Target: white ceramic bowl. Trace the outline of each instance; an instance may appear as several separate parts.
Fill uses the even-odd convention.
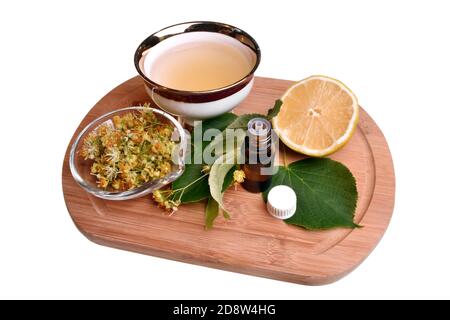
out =
[[[252,37],[241,29],[226,24],[214,22],[197,21],[184,23],[171,26],[154,33],[142,42],[136,51],[134,60],[137,71],[144,80],[147,93],[158,106],[171,114],[183,117],[184,121],[191,124],[196,120],[203,120],[217,116],[231,110],[244,100],[250,92],[254,81],[254,73],[260,63],[261,53],[258,45]],[[238,48],[243,55],[252,61],[253,67],[245,77],[224,87],[205,91],[186,91],[169,88],[158,83],[153,79],[151,74],[152,64],[157,58],[171,48],[180,44],[204,40],[209,41],[217,41]]]

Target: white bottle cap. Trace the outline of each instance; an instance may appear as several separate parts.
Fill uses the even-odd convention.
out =
[[[293,216],[296,211],[296,207],[297,199],[296,195],[293,189],[288,186],[284,185],[280,185],[271,189],[268,195],[267,202],[267,209],[270,214],[274,217],[280,219],[287,219]]]

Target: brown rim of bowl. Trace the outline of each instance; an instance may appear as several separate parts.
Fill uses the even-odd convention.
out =
[[[241,29],[228,24],[210,21],[192,21],[190,22],[178,23],[159,30],[148,37],[139,45],[135,52],[134,59],[135,66],[139,74],[145,81],[163,91],[168,91],[176,94],[193,96],[191,95],[201,95],[210,93],[214,93],[233,88],[234,87],[245,82],[250,78],[251,78],[258,67],[261,59],[261,52],[256,40],[247,33]],[[189,91],[170,88],[159,84],[149,79],[140,68],[139,63],[142,56],[143,52],[163,41],[168,38],[181,34],[191,32],[198,32],[201,31],[220,33],[232,37],[248,47],[256,54],[256,61],[253,67],[247,75],[241,79],[229,85],[215,89],[199,91]]]

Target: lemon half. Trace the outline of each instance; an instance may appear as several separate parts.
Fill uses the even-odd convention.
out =
[[[279,114],[272,120],[273,126],[280,138],[287,146],[296,151],[311,156],[320,157],[328,155],[338,150],[349,141],[357,125],[359,118],[359,108],[357,98],[348,87],[338,80],[324,76],[311,76],[292,85],[281,98],[283,102]]]

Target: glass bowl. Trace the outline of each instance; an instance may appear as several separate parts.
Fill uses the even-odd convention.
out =
[[[94,120],[83,129],[76,139],[71,148],[69,162],[71,172],[75,180],[84,190],[93,195],[100,198],[110,200],[126,200],[141,197],[150,193],[172,182],[183,174],[185,166],[185,157],[187,145],[187,136],[182,126],[177,120],[167,113],[158,109],[143,107],[128,107],[110,112]],[[91,174],[91,167],[94,160],[85,160],[79,153],[85,137],[90,133],[106,122],[109,125],[114,126],[112,119],[116,115],[121,116],[127,113],[136,113],[143,110],[150,110],[162,121],[174,127],[174,132],[171,139],[177,143],[172,154],[172,170],[164,177],[149,181],[136,188],[124,191],[118,190],[111,188],[104,189],[97,186],[97,178]]]

